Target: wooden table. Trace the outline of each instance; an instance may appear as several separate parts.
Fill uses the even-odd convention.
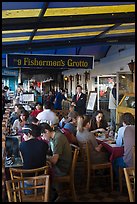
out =
[[[123,156],[124,151],[124,147],[122,146],[123,147],[119,147],[118,145],[111,143],[113,144],[108,143],[113,139],[109,138],[108,139],[104,137],[96,137],[97,142],[102,144],[104,148],[108,150],[107,151],[110,153],[110,159],[109,157],[111,163],[115,158]]]

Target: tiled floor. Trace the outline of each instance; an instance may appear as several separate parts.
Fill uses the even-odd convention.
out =
[[[114,190],[112,193],[110,190],[110,185],[107,181],[102,178],[102,179],[99,178],[94,181],[93,180],[93,185],[90,186],[90,188],[89,193],[86,193],[86,185],[84,181],[84,177],[80,175],[78,171],[77,170],[77,175],[75,176],[76,180],[75,184],[76,188],[77,198],[78,196],[78,202],[129,202],[129,199],[127,189],[125,184],[123,187],[123,192],[121,193],[119,192],[118,183],[114,183]],[[71,199],[70,195],[65,195],[65,196],[61,198],[56,202],[73,202],[72,197]]]
[[[115,190],[112,192],[103,188],[103,187],[96,186],[96,188],[94,185],[93,191],[91,188],[89,193],[86,193],[85,188],[84,186],[78,187],[77,185],[77,191],[78,202],[129,202],[129,200],[127,192],[125,191],[122,193],[121,193],[117,190]],[[66,195],[66,196],[60,198],[57,202],[73,202],[72,197],[71,199],[70,195]]]
[[[112,192],[111,193],[109,180],[105,180],[105,178],[99,178],[95,180],[92,180],[92,184],[91,182],[89,193],[86,192],[86,176],[83,175],[83,170],[80,169],[82,168],[76,168],[75,177],[75,185],[78,202],[129,202],[129,199],[127,189],[125,184],[123,187],[123,191],[121,194],[119,191],[119,187],[118,183],[114,182],[114,191]],[[73,202],[73,201],[70,194],[64,194],[64,196],[59,198],[56,202]],[[5,201],[2,202],[6,202],[6,199]]]

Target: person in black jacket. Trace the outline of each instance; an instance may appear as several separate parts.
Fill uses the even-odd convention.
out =
[[[48,148],[49,150],[48,144],[42,141],[37,139],[41,134],[41,130],[39,126],[38,125],[30,124],[28,126],[22,129],[23,135],[23,137],[24,141],[20,143],[20,149],[21,155],[23,159],[23,169],[31,169],[38,168],[42,167],[46,165],[46,157],[48,153]]]
[[[86,97],[87,99],[86,94],[82,93],[82,87],[79,85],[77,85],[76,90],[77,93],[73,96],[72,101],[72,105],[76,106],[75,107],[75,111],[78,112],[79,115],[83,115],[86,114]]]

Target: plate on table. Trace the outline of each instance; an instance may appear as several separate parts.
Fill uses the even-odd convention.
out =
[[[106,139],[105,135],[101,134],[103,135],[97,136],[96,135],[96,139],[101,140],[105,140]]]
[[[110,137],[109,137],[107,138],[106,139],[106,140],[113,141],[114,141],[114,138]]]

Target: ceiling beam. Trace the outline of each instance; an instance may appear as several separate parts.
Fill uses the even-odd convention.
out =
[[[33,39],[33,37],[34,37],[36,33],[38,28],[37,25],[38,24],[39,24],[45,13],[48,7],[49,3],[50,2],[46,2],[43,7],[43,8],[40,13],[39,18],[38,16],[37,23],[36,22],[35,27],[32,33],[28,42],[29,45]]]
[[[116,25],[109,27],[104,31],[92,38],[96,39],[99,38],[108,32],[108,31],[113,30],[117,27],[121,25],[122,24],[116,24]],[[80,53],[81,47],[80,47],[78,51],[78,55]]]
[[[32,43],[30,47],[29,48],[27,44],[20,44],[4,45],[3,44],[2,49],[3,54],[4,52],[8,53],[14,51],[28,51],[43,50],[41,49],[47,50],[63,48],[69,47],[67,48],[74,47],[86,46],[99,45],[104,45],[121,44],[135,44],[135,35],[130,35],[128,36],[115,36],[100,38],[95,38],[97,39],[91,38],[82,38],[75,40],[74,39],[70,40],[58,41],[53,41],[37,43]]]
[[[91,15],[65,16],[57,17],[59,16],[53,17],[45,17],[41,18],[40,22],[38,24],[37,20],[38,18],[30,18],[10,19],[2,19],[2,29],[3,31],[10,30],[30,29],[33,29],[37,27],[37,29],[44,28],[53,28],[66,27],[79,26],[94,25],[98,25],[113,24],[134,23],[135,21],[135,13],[133,12],[131,13],[120,13],[112,15],[113,14],[109,14]]]
[[[99,34],[94,37],[94,39],[99,38],[108,32],[108,31],[113,30],[122,24],[119,23],[114,25],[110,27],[109,27]]]

